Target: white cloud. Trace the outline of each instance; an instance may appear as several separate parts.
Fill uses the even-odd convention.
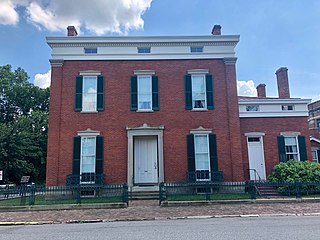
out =
[[[247,81],[237,81],[237,85],[238,93],[239,96],[249,96],[253,97],[257,96],[257,92],[255,86],[254,87],[254,82],[253,80],[249,80]]]
[[[16,25],[19,21],[19,16],[17,11],[16,10],[17,5],[14,1],[10,0],[1,0],[0,3],[0,24],[5,25]]]
[[[58,31],[65,32],[67,26],[72,25],[76,27],[79,33],[81,28],[86,29],[98,35],[109,33],[127,34],[129,30],[143,28],[144,24],[142,16],[147,9],[151,7],[152,0],[71,0],[66,1],[58,0],[0,0],[0,24],[11,25],[16,25],[19,21],[19,14],[16,10],[20,5],[21,9],[20,14],[27,17],[28,21],[40,29],[46,29],[50,31]]]
[[[46,88],[50,86],[51,80],[51,71],[50,69],[47,73],[41,74],[40,73],[35,75],[34,81],[34,85],[39,86],[41,88]]]

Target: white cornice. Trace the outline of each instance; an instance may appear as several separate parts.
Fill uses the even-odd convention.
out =
[[[292,99],[294,98],[286,99],[280,99],[276,98],[278,99],[239,99],[238,101],[239,105],[255,104],[264,105],[273,104],[271,105],[278,104],[296,104],[294,103],[302,104],[306,104],[310,103],[311,99]]]

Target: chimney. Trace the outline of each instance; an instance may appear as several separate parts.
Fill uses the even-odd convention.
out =
[[[276,72],[277,79],[278,89],[279,98],[290,98],[290,93],[288,79],[288,72],[287,74],[288,69],[285,67],[280,67]]]
[[[260,84],[256,87],[257,91],[257,96],[260,98],[265,98],[266,96],[266,87],[265,89],[266,85],[264,84]]]
[[[221,25],[214,25],[214,26],[211,33],[213,34],[211,35],[221,35]]]
[[[75,27],[73,26],[68,26],[67,29],[68,33],[67,31],[67,36],[77,36],[78,34]]]

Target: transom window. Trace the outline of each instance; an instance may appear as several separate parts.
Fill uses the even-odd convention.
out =
[[[84,76],[83,79],[83,90],[82,95],[83,93],[82,106],[82,111],[96,111],[97,105],[97,76]]]
[[[96,152],[96,138],[95,136],[81,137],[81,156],[80,169],[80,173],[82,176],[81,182],[90,182],[94,181],[93,176],[95,173]]]
[[[84,48],[84,50],[85,54],[97,54],[97,48]]]
[[[203,52],[203,47],[191,47],[190,49],[191,53],[194,53]]]
[[[138,47],[138,53],[151,53],[151,48],[149,47]]]
[[[194,139],[195,157],[195,163],[196,171],[210,172],[210,165],[209,146],[209,141],[208,136],[209,135],[205,134],[194,135]],[[203,176],[200,178],[205,180],[210,178],[209,174],[207,174]]]
[[[285,142],[285,146],[286,156],[287,161],[290,160],[300,160],[299,157],[299,150],[297,142],[297,137],[286,137],[284,138]]]
[[[150,75],[138,75],[137,81],[138,87],[138,110],[152,110],[152,76]]]
[[[246,107],[246,111],[259,111],[259,105],[247,105]]]
[[[207,108],[206,97],[206,88],[205,75],[192,75],[192,103],[193,109],[205,109]]]

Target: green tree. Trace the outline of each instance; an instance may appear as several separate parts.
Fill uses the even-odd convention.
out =
[[[30,174],[32,181],[43,182],[45,178],[45,166],[47,139],[48,116],[49,100],[49,88],[45,89],[41,89],[28,82],[28,75],[23,69],[19,68],[12,72],[10,65],[0,66],[0,170],[4,170],[4,177],[5,181],[19,183],[21,176]]]

